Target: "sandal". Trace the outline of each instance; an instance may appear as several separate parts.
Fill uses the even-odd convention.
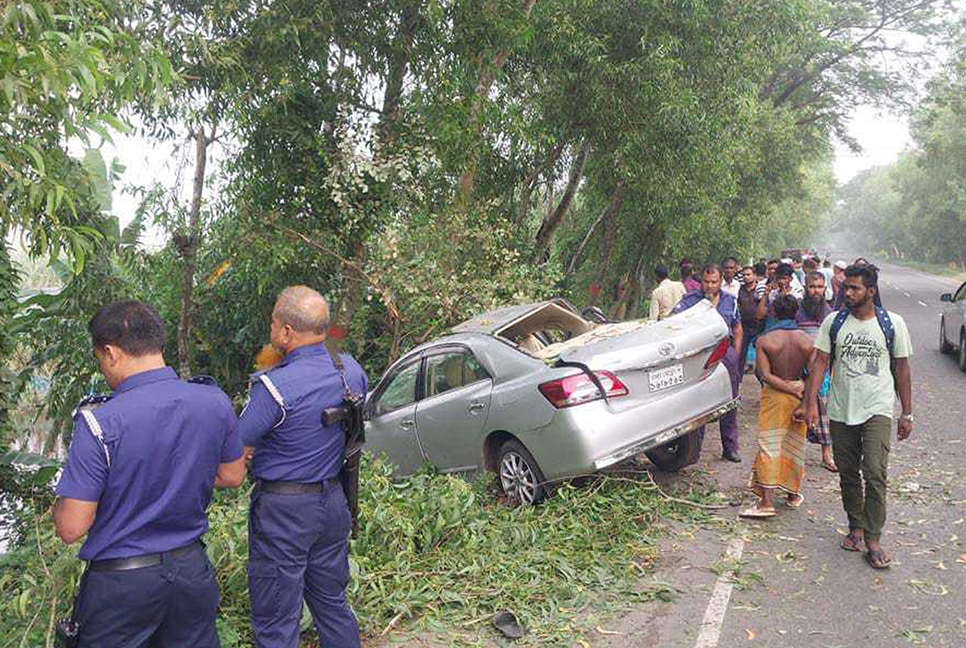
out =
[[[827,463],[823,461],[821,465],[824,468],[830,472],[834,473],[838,473],[839,471],[837,467],[834,463]]]
[[[801,507],[805,500],[804,494],[790,494],[786,500],[786,504],[789,508],[796,509]]]
[[[866,551],[864,555],[865,560],[873,569],[880,570],[888,569],[891,564],[891,559],[882,549]]]
[[[839,543],[841,548],[847,551],[854,552],[858,552],[862,551],[861,545],[864,544],[864,540],[859,540],[852,531]]]
[[[777,515],[775,508],[761,508],[754,506],[744,510],[739,513],[739,517],[755,519],[769,518]]]

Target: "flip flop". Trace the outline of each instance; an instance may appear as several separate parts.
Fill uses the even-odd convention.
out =
[[[823,461],[821,465],[824,468],[830,472],[834,473],[838,473],[839,471],[836,465],[834,464],[830,464],[826,463]]]
[[[873,569],[880,570],[888,569],[891,564],[891,559],[881,550],[870,550],[865,552],[864,556],[865,560]]]
[[[796,496],[789,496],[786,500],[786,504],[789,508],[796,509],[801,507],[805,501],[805,497],[801,494],[797,494]],[[793,497],[798,497],[793,504]]]
[[[776,509],[762,509],[755,506],[745,509],[739,513],[739,517],[754,519],[760,519],[773,517],[777,515]]]
[[[850,533],[840,542],[840,547],[846,551],[855,552],[861,552],[862,550],[861,546],[858,543],[857,539],[854,535]]]

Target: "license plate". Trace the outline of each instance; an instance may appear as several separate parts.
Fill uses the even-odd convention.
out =
[[[677,364],[672,366],[652,371],[648,373],[649,387],[651,391],[659,391],[684,383],[683,365]]]

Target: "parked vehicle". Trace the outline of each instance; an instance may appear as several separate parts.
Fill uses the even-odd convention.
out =
[[[958,364],[961,370],[966,372],[966,283],[963,283],[955,293],[946,293],[941,296],[941,301],[946,303],[941,315],[940,328],[940,349],[942,353],[949,354],[956,353]]]
[[[375,386],[367,403],[367,450],[386,454],[403,476],[428,463],[443,472],[495,470],[504,493],[529,505],[547,495],[549,482],[592,473],[643,452],[661,469],[677,470],[696,461],[701,447],[695,428],[715,420],[738,405],[733,398],[726,368],[720,364],[729,344],[728,328],[708,301],[660,322],[638,321],[596,324],[584,319],[567,301],[559,299],[488,312],[453,328],[449,334],[412,350],[392,365]]]

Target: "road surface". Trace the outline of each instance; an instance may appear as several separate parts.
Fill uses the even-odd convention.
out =
[[[633,611],[611,626],[622,635],[602,638],[596,645],[672,648],[854,648],[920,645],[936,648],[966,646],[966,405],[966,377],[951,358],[938,352],[938,321],[941,310],[940,294],[957,288],[954,281],[898,267],[884,265],[880,279],[883,304],[905,318],[915,347],[912,363],[916,425],[911,439],[893,443],[889,471],[889,516],[882,542],[894,559],[890,571],[872,571],[859,554],[842,551],[837,545],[848,526],[840,503],[837,477],[821,468],[819,447],[810,445],[806,470],[806,504],[796,511],[780,506],[779,517],[757,522],[735,521],[737,507],[721,512],[723,530],[703,530],[692,540],[674,539],[660,576],[682,592],[674,603]],[[754,420],[759,388],[749,376],[743,384],[742,465],[721,462],[716,430],[709,429],[702,460],[697,469],[679,479],[713,478],[721,491],[751,503],[743,488],[755,453]]]

